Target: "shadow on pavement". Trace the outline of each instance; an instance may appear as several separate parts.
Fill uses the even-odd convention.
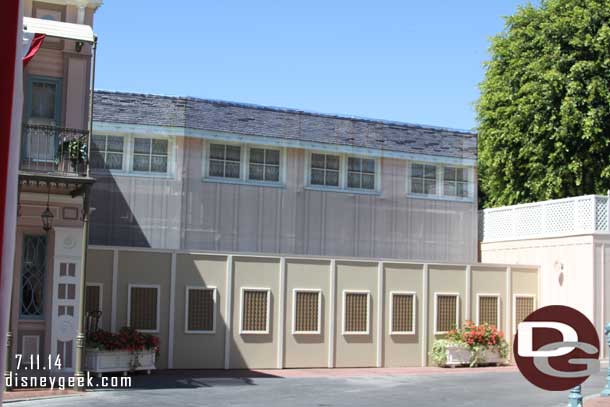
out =
[[[131,380],[131,388],[97,388],[93,391],[143,389],[188,389],[206,387],[255,385],[252,378],[268,378],[281,379],[282,377],[266,373],[248,370],[162,370],[158,371],[154,371],[149,375],[143,372],[135,372],[130,374]],[[109,378],[114,377],[120,380],[121,374],[108,374],[104,376]],[[94,383],[96,386],[101,382],[99,378],[94,378]]]

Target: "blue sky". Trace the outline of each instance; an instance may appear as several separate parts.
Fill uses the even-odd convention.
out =
[[[316,0],[281,2],[277,1],[185,0],[175,1],[107,0],[97,13],[94,27],[99,39],[96,88],[101,89],[199,97],[295,108],[472,130],[476,125],[473,105],[479,95],[477,85],[483,78],[483,63],[488,57],[489,37],[502,30],[504,23],[502,17],[513,13],[526,0],[420,1],[350,1]]]

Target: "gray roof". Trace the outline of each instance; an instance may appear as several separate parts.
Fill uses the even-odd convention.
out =
[[[116,123],[179,127],[239,134],[343,145],[401,152],[445,156],[468,159],[477,159],[477,138],[476,133],[458,130],[388,121],[346,116],[316,113],[299,110],[187,97],[174,97],[96,90],[94,98],[93,121]]]

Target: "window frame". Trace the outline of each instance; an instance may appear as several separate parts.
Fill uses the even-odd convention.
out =
[[[217,321],[218,303],[217,301],[218,291],[216,286],[198,286],[187,285],[185,288],[185,321],[184,334],[215,334],[216,332]],[[212,330],[190,330],[188,325],[189,317],[189,295],[191,290],[212,290],[213,306],[213,315]]]
[[[91,171],[96,174],[110,174],[114,176],[126,176],[152,178],[161,178],[168,179],[175,178],[176,158],[176,139],[174,136],[166,135],[132,133],[118,132],[104,130],[94,131],[94,135],[107,136],[115,136],[123,138],[123,158],[121,170],[113,169],[95,168],[91,167]],[[133,171],[134,138],[141,138],[160,139],[168,141],[168,163],[167,172],[163,173],[157,172]]]
[[[27,76],[27,91],[25,95],[25,107],[23,117],[29,124],[32,118],[31,113],[33,95],[32,92],[34,82],[53,84],[56,88],[54,106],[55,104],[54,126],[60,127],[62,122],[63,112],[62,100],[63,96],[63,78],[39,75],[30,75]],[[31,124],[36,124],[33,121]]]
[[[408,198],[430,199],[472,203],[474,200],[474,191],[475,187],[474,176],[475,167],[464,165],[438,163],[414,160],[408,160],[406,167],[406,194]],[[412,164],[427,165],[436,167],[436,186],[434,194],[428,194],[412,192]],[[444,194],[444,168],[462,168],[466,171],[467,181],[468,195],[464,197],[449,195]]]
[[[417,293],[414,291],[390,291],[389,308],[389,335],[416,335],[417,329],[417,323],[416,319],[417,315]],[[394,305],[393,300],[395,295],[411,295],[413,299],[412,322],[413,320],[412,331],[393,331]]]
[[[492,324],[498,329],[500,329],[501,319],[501,295],[498,293],[476,293],[476,324],[479,325],[481,324],[480,319],[480,297],[495,297],[497,301],[496,308],[497,306],[497,319],[495,324]]]
[[[285,166],[284,163],[282,149],[276,147],[262,146],[251,144],[246,144],[245,147],[247,151],[245,153],[245,181],[249,183],[271,185],[277,185],[283,183],[283,175],[282,173]],[[251,149],[260,149],[265,151],[269,150],[273,150],[279,152],[278,171],[278,180],[276,181],[258,180],[250,179],[250,165]],[[268,166],[272,166],[273,165],[264,163],[259,165],[263,165],[264,169]]]
[[[365,336],[371,334],[371,302],[372,302],[370,290],[365,290],[345,289],[343,290],[342,311],[342,336]],[[366,331],[346,331],[346,324],[347,320],[346,315],[346,300],[348,294],[367,294],[367,306]]]
[[[443,335],[448,333],[450,331],[438,331],[438,296],[452,296],[456,297],[456,328],[459,328],[460,324],[460,293],[456,292],[434,292],[434,308],[433,315],[434,335]]]
[[[293,288],[292,307],[292,335],[319,335],[321,334],[322,300],[322,290],[317,288]],[[318,296],[317,329],[314,331],[296,331],[296,319],[297,303],[296,299],[299,292],[310,293],[315,292]]]
[[[50,259],[49,238],[48,236],[35,233],[27,233],[27,231],[21,235],[21,245],[19,276],[19,304],[18,302],[19,310],[18,317],[19,321],[41,321],[47,318],[49,311],[46,307],[46,303],[48,298],[47,289],[48,280],[53,278],[49,276],[50,270],[54,269],[53,260]],[[45,258],[43,263],[45,268],[40,280],[41,292],[41,310],[40,315],[30,314],[23,314],[23,271],[25,250],[26,248],[25,242],[28,237],[35,238],[44,238],[45,250]]]
[[[517,310],[516,306],[517,298],[529,298],[533,299],[533,309],[535,312],[537,305],[537,298],[535,294],[517,293],[513,293],[512,310],[512,320],[513,334],[517,333],[516,311]]]
[[[268,287],[240,287],[240,301],[239,324],[239,335],[266,335],[270,334],[270,313],[271,293],[271,289]],[[244,305],[244,300],[245,298],[244,293],[247,291],[261,291],[266,292],[267,297],[266,318],[266,329],[263,331],[257,331],[247,330],[243,329]]]
[[[107,149],[103,150],[104,155],[103,160],[105,166],[106,164],[106,156],[108,153],[107,147],[108,143],[108,137],[118,137],[122,138],[123,142],[123,149],[121,153],[122,158],[121,163],[121,169],[111,169],[94,167],[90,165],[91,170],[95,172],[115,172],[122,173],[126,172],[125,170],[126,156],[128,148],[126,144],[128,141],[126,136],[120,135],[111,134],[105,133],[95,133],[91,138],[92,145],[93,143],[93,136],[99,136],[105,137],[105,148]],[[119,154],[113,151],[112,154]],[[169,166],[169,160],[168,163]]]
[[[133,284],[128,284],[127,312],[127,326],[131,328],[131,300],[132,288],[155,288],[157,293],[156,310],[156,320],[155,329],[139,329],[135,328],[138,332],[149,333],[160,333],[160,296],[161,286],[158,284],[141,284],[135,283]]]
[[[88,287],[98,287],[99,289],[99,301],[98,306],[100,312],[101,310],[102,314],[100,315],[99,322],[100,326],[102,322],[103,311],[103,283],[93,282],[87,282],[85,285],[85,289]]]
[[[428,162],[412,161],[408,161],[407,166],[408,169],[407,174],[407,180],[408,184],[407,187],[407,191],[408,195],[422,197],[435,197],[439,196],[439,186],[440,178],[439,174],[442,170],[442,167],[437,164]],[[435,168],[435,190],[434,194],[430,194],[415,192],[414,193],[412,189],[413,187],[412,183],[413,165],[431,166]]]
[[[286,148],[271,145],[251,143],[243,143],[232,141],[217,139],[203,139],[202,176],[202,182],[224,183],[275,187],[284,187],[286,176]],[[240,176],[237,178],[230,178],[214,176],[209,176],[210,152],[212,144],[230,145],[240,147]],[[256,148],[268,150],[275,150],[279,151],[279,181],[249,180],[250,148]]]
[[[166,137],[154,135],[145,135],[135,134],[130,137],[130,141],[131,149],[129,157],[129,164],[128,169],[130,173],[137,174],[141,174],[149,176],[166,176],[170,174],[171,166],[170,160],[172,155],[173,146],[171,144],[171,137]],[[163,140],[167,141],[167,168],[165,172],[159,172],[150,170],[148,171],[135,170],[133,167],[135,160],[135,155],[145,155],[142,153],[135,153],[135,138],[146,139],[151,139],[151,149],[148,155],[152,162],[153,155],[160,156],[160,154],[152,154],[152,140]]]
[[[473,190],[472,173],[471,168],[465,166],[459,165],[442,165],[440,168],[441,173],[440,176],[440,182],[439,187],[441,191],[441,195],[447,199],[462,200],[470,200],[473,194]],[[452,195],[448,195],[445,191],[445,175],[444,173],[446,168],[461,169],[465,171],[467,191],[468,192],[466,196]],[[456,183],[456,193],[457,191],[457,183],[463,182],[465,181],[458,181],[450,180]]]
[[[312,149],[313,150],[305,150],[305,159],[304,184],[306,189],[315,190],[337,192],[342,192],[356,194],[379,195],[381,191],[381,158],[368,156],[360,154],[350,154],[337,152]],[[339,157],[339,181],[338,186],[332,186],[313,184],[311,182],[311,163],[313,154],[333,155]],[[374,182],[374,189],[348,187],[348,158],[355,158],[373,160],[375,165]]]

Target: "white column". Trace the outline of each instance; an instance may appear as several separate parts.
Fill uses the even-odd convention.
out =
[[[118,288],[119,254],[118,249],[113,249],[113,262],[112,285],[112,298],[111,321],[111,332],[117,332],[117,316]]]
[[[232,308],[233,286],[233,255],[228,255],[226,262],[226,279],[225,312],[226,316],[225,343],[225,349],[224,368],[229,370],[230,364],[230,350],[232,331]]]
[[[176,285],[176,253],[174,250],[171,254],[170,284],[169,314],[169,323],[168,346],[168,368],[171,369],[173,368],[174,347],[175,323],[175,307]]]
[[[465,320],[472,320],[471,306],[472,290],[472,280],[471,265],[467,265],[465,272],[466,281],[466,285],[465,306],[464,304],[465,309],[464,312]]]
[[[384,321],[383,317],[384,303],[384,263],[379,261],[378,266],[378,276],[377,309],[377,355],[376,366],[379,368],[383,366],[383,344],[385,336],[383,331]]]
[[[512,303],[513,299],[512,290],[512,270],[510,266],[506,267],[506,288],[505,315],[505,325],[504,323],[505,338],[510,341],[512,337],[512,307],[513,307]],[[509,353],[509,359],[510,357],[510,351]]]
[[[330,298],[328,310],[329,310],[328,319],[329,317],[329,341],[328,364],[329,369],[334,367],[335,353],[335,326],[336,304],[336,264],[334,258],[330,262]]]
[[[277,365],[278,370],[283,368],[284,341],[285,337],[285,316],[286,294],[286,271],[285,258],[281,256],[279,267],[279,301],[278,324],[278,342]]]
[[[419,336],[420,337],[422,353],[421,351],[421,363],[422,367],[427,366],[428,340],[428,296],[429,274],[428,264],[424,264],[422,271],[422,296],[421,305],[422,313],[421,311],[422,324]]]

